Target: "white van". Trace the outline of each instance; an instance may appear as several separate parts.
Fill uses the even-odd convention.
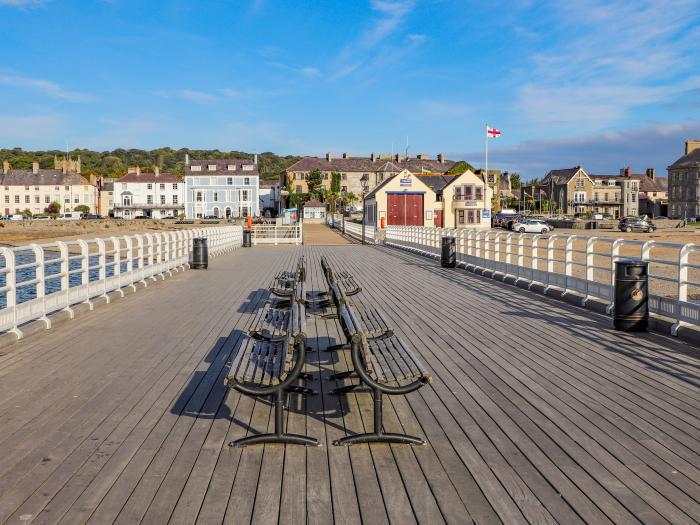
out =
[[[81,218],[82,213],[80,212],[69,212],[61,214],[58,217],[59,220],[80,220]]]

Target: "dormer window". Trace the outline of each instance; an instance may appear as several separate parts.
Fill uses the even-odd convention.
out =
[[[208,166],[208,170],[211,171],[216,171],[217,167],[216,164],[209,164]]]
[[[201,165],[192,165],[190,169],[192,170],[190,171],[201,171],[202,167]]]
[[[230,171],[236,171],[236,165],[234,164],[230,164],[227,166],[227,170]]]
[[[249,165],[243,165],[242,168],[243,171],[252,171],[254,167],[252,164],[247,164]]]

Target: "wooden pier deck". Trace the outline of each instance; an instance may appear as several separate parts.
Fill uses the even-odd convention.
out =
[[[187,272],[0,352],[0,523],[318,523],[564,523],[697,523],[700,519],[700,352],[680,342],[663,336],[615,333],[608,318],[458,270],[442,270],[435,261],[387,248],[349,245],[242,249],[212,261],[209,270]],[[276,271],[293,268],[299,254],[307,256],[309,289],[325,290],[318,259],[323,253],[339,268],[353,271],[364,291],[353,299],[377,304],[402,337],[410,343],[433,371],[433,383],[407,396],[385,397],[385,427],[427,437],[424,447],[378,445],[338,448],[331,441],[372,424],[369,395],[330,396],[330,384],[317,379],[348,368],[349,355],[310,352],[306,369],[316,377],[309,385],[322,393],[305,401],[292,396],[288,418],[289,430],[319,437],[322,448],[271,446],[231,449],[228,441],[272,426],[270,404],[223,389],[223,380],[236,345]],[[313,347],[330,345],[340,338],[338,321],[311,316],[307,321]]]

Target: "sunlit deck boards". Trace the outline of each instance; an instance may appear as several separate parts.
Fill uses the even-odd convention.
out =
[[[381,523],[548,522],[691,523],[700,519],[700,354],[679,342],[659,336],[624,335],[611,331],[606,318],[457,270],[441,270],[434,261],[395,250],[352,245],[328,247],[243,249],[212,261],[207,272],[188,272],[5,351],[0,361],[0,522],[34,518],[37,523],[120,522],[283,523]],[[428,438],[428,447],[385,446],[332,447],[333,440],[372,424],[369,396],[361,394],[339,399],[327,393],[334,385],[317,379],[348,368],[346,353],[310,353],[307,371],[317,374],[310,386],[323,393],[304,402],[293,396],[288,418],[289,430],[320,438],[323,448],[269,446],[230,450],[228,441],[272,426],[270,404],[224,390],[223,381],[232,353],[275,273],[292,269],[303,250],[309,269],[307,290],[326,289],[318,264],[322,253],[336,266],[353,272],[364,291],[352,299],[375,304],[433,371],[433,383],[412,394],[385,399],[385,426]],[[312,346],[334,344],[340,333],[337,321],[312,316],[307,320]]]

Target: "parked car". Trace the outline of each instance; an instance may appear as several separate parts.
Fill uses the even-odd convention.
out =
[[[101,220],[103,219],[103,217],[96,214],[84,213],[81,215],[81,219]]]
[[[34,220],[51,220],[51,217],[47,215],[38,215],[31,218]]]
[[[628,217],[620,220],[618,226],[619,231],[629,232],[637,231],[646,232],[652,232],[656,230],[656,226],[649,221],[640,218],[634,217]]]
[[[66,213],[60,214],[57,218],[60,220],[79,220],[81,217],[81,212],[68,212]]]
[[[553,225],[549,224],[544,218],[536,217],[530,217],[525,220],[527,220],[532,222],[536,222],[541,224],[545,227],[548,228],[548,231],[552,231],[555,229]]]
[[[550,232],[550,227],[545,223],[538,221],[540,220],[527,219],[523,219],[516,222],[512,225],[512,230],[521,233],[538,233],[545,234]]]

